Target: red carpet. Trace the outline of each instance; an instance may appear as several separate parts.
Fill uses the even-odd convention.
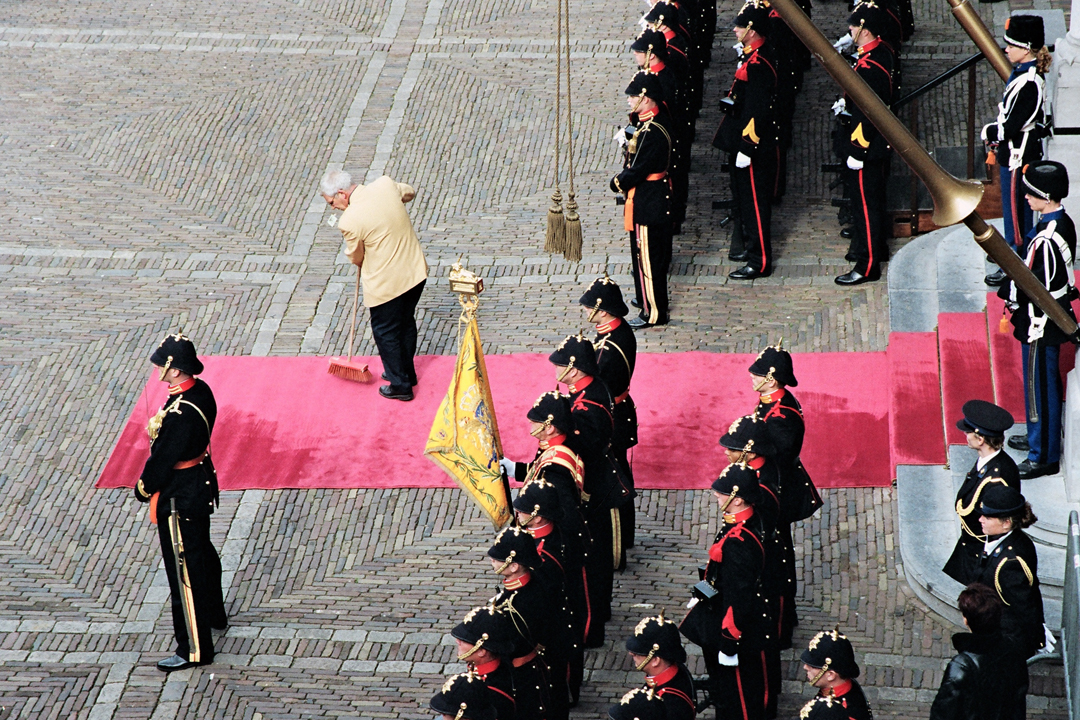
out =
[[[422,453],[434,414],[447,389],[455,362],[451,356],[422,356],[415,359],[420,382],[413,402],[388,401],[377,395],[378,384],[356,384],[328,375],[326,357],[244,357],[206,357],[203,377],[215,390],[220,412],[212,448],[222,489],[449,487],[453,482]],[[641,443],[634,449],[633,462],[639,488],[706,488],[726,463],[718,445],[718,438],[735,417],[753,410],[755,399],[746,370],[754,356],[692,352],[639,355],[632,394],[638,406]],[[883,394],[889,380],[885,353],[806,353],[795,357],[800,386],[794,390],[804,407],[808,429],[802,458],[818,487],[888,486],[893,475],[889,455],[888,403]],[[535,440],[528,434],[525,413],[540,394],[555,387],[555,371],[542,354],[493,355],[486,358],[505,452],[515,460],[530,460],[535,450]],[[137,403],[96,486],[129,487],[135,483],[149,450],[144,425],[164,400],[164,384],[152,382]],[[370,360],[376,378],[381,368],[378,358]]]
[[[985,313],[941,313],[938,317],[938,338],[940,351],[941,375],[946,436],[949,444],[965,444],[965,436],[956,426],[956,421],[963,416],[962,405],[969,400],[978,399],[994,402],[995,398],[990,366]]]
[[[893,470],[897,464],[943,464],[947,461],[942,425],[942,409],[937,336],[934,332],[908,333],[895,332],[890,334],[887,354],[890,374],[889,417]]]

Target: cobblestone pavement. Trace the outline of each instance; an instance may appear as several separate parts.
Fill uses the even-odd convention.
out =
[[[150,525],[127,493],[91,488],[143,383],[146,353],[165,332],[182,326],[208,355],[340,353],[353,278],[315,184],[324,169],[341,166],[369,179],[386,172],[419,188],[412,212],[436,276],[460,257],[489,280],[480,317],[489,352],[542,351],[585,321],[571,307],[582,285],[604,269],[627,283],[629,259],[607,183],[618,162],[611,132],[623,119],[622,87],[631,73],[626,47],[640,3],[573,2],[574,102],[586,259],[575,265],[543,255],[543,216],[551,189],[550,124],[554,66],[552,0],[450,3],[445,0],[306,0],[27,2],[0,0],[0,593],[0,718],[419,718],[444,673],[458,667],[444,633],[492,588],[482,557],[491,530],[458,491],[253,491],[226,494],[212,527],[224,559],[232,622],[214,666],[162,676],[152,664],[170,652],[167,590]],[[641,336],[644,351],[754,351],[780,336],[797,352],[883,350],[889,333],[885,282],[842,291],[831,278],[847,269],[826,185],[828,108],[837,92],[818,67],[810,73],[799,108],[789,196],[777,213],[778,272],[744,286],[727,282],[726,237],[710,204],[728,194],[710,138],[717,94],[730,80],[730,34],[720,32],[694,159],[691,217],[677,241],[671,280],[674,323]],[[823,513],[796,533],[803,575],[801,644],[817,629],[840,623],[864,655],[865,682],[878,717],[925,717],[954,629],[915,600],[899,576],[893,490],[828,491]],[[590,682],[576,717],[595,717],[636,678],[616,642],[646,612],[680,607],[715,522],[715,506],[704,493],[644,492],[639,539],[629,571],[619,577],[608,647],[588,654]],[[917,0],[918,30],[905,63],[910,88],[973,51],[941,2]],[[421,302],[421,353],[453,353],[457,313],[454,299],[433,286]],[[924,101],[920,119],[929,146],[961,144],[952,87]],[[1061,669],[1039,669],[1033,681],[1032,716],[1064,717]],[[821,2],[814,17],[831,37],[841,33],[846,3]],[[806,690],[791,662],[781,709],[790,716]],[[999,86],[984,68],[979,75],[980,116],[988,116]],[[987,20],[1002,25],[1007,5],[984,5]],[[375,352],[365,321],[360,352]],[[721,18],[733,16],[734,0],[723,0]]]

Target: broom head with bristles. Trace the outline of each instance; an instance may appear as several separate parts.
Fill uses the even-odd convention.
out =
[[[368,365],[341,358],[331,358],[329,362],[328,373],[337,377],[347,380],[356,382],[367,383],[371,382],[374,378],[368,367]]]
[[[579,262],[582,258],[583,238],[580,217],[577,211],[578,207],[573,193],[569,193],[566,205],[565,215],[565,234],[564,259],[573,262]]]

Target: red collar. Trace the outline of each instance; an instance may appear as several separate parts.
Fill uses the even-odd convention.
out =
[[[865,44],[858,49],[858,56],[861,57],[868,53],[874,49],[883,42],[880,36]]]
[[[754,508],[750,506],[736,513],[724,513],[723,517],[723,521],[728,524],[742,523],[749,519],[754,513]]]
[[[531,574],[527,572],[515,580],[510,580],[504,579],[503,583],[505,588],[508,590],[516,590],[526,586],[531,579]]]
[[[763,457],[758,457],[753,460],[747,461],[747,465],[752,469],[756,470],[760,470],[766,462],[766,458],[762,456]]]
[[[568,388],[571,393],[577,393],[578,391],[582,391],[592,383],[594,379],[592,376],[586,376],[574,384],[568,384]]]
[[[177,385],[170,385],[168,389],[168,393],[170,396],[179,394],[188,391],[196,384],[195,378],[191,378]]]
[[[746,56],[757,50],[763,45],[765,41],[764,38],[758,38],[756,41],[748,45],[743,45],[743,52]]]
[[[846,680],[833,687],[830,691],[833,697],[841,697],[847,694],[852,688],[853,684],[851,680]]]
[[[497,670],[501,662],[497,657],[489,662],[479,665],[475,665],[474,668],[475,672],[483,678],[485,676]]]
[[[608,334],[621,325],[623,321],[621,318],[614,318],[614,319],[606,323],[596,325],[597,332],[601,334]]]
[[[650,120],[658,114],[658,107],[650,110],[644,111],[638,113],[639,119],[642,122]]]
[[[666,40],[670,40],[671,39],[675,36],[675,32],[669,28],[668,30],[663,32],[664,35]]]
[[[544,525],[535,528],[531,528],[526,530],[528,532],[536,539],[541,539],[546,537],[552,533],[555,527],[553,523],[549,522]]]
[[[661,61],[654,58],[650,65],[649,72],[656,74],[665,69],[666,65]]]
[[[781,387],[774,392],[760,395],[759,402],[768,403],[778,401],[783,398],[786,392],[785,389]]]
[[[566,437],[565,433],[551,437],[549,440],[539,442],[539,446],[541,450],[546,450],[554,446],[560,446],[565,444]]]
[[[679,669],[678,665],[672,665],[672,666],[654,676],[646,676],[646,684],[652,687],[663,686],[670,682],[676,675]]]

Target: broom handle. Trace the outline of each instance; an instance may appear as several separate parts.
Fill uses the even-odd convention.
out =
[[[350,327],[349,344],[349,350],[348,363],[352,362],[354,342],[356,318],[358,305],[358,299],[360,283],[360,269],[358,266],[356,281],[354,291],[354,300],[352,312],[352,318]]]

